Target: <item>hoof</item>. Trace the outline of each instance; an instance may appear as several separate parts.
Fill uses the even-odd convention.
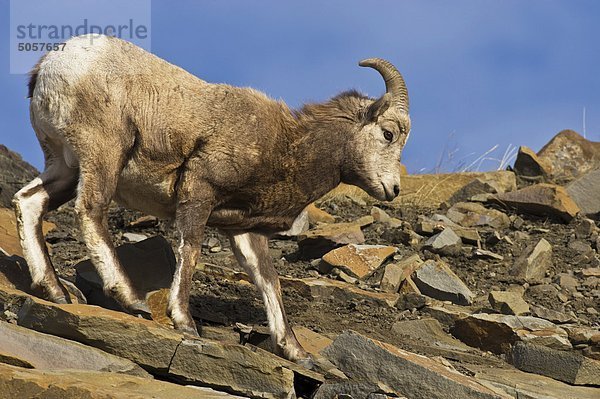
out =
[[[179,326],[175,328],[177,329],[176,330],[182,333],[188,338],[200,338],[200,336],[199,331],[195,328],[197,327],[185,326]]]
[[[53,297],[52,302],[59,304],[68,304],[72,303],[69,297],[65,296],[60,296],[55,298],[54,299]]]
[[[315,369],[315,362],[313,358],[309,355],[308,357],[295,360],[295,363],[301,366],[306,369],[311,370]]]
[[[138,301],[128,306],[128,310],[131,314],[139,316],[143,318],[151,320],[152,319],[151,315],[151,311],[145,301]]]

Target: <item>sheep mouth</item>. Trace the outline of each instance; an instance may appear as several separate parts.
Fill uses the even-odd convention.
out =
[[[383,188],[383,190],[386,202],[387,201],[391,201],[395,199],[397,195],[395,194],[393,190],[389,190],[382,181],[381,185]]]

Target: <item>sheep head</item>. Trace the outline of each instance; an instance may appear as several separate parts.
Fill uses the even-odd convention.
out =
[[[346,183],[357,185],[378,200],[392,201],[400,192],[401,158],[401,152],[408,138],[411,126],[410,118],[408,114],[409,105],[406,85],[400,73],[392,64],[382,59],[373,58],[360,61],[359,65],[376,69],[384,78],[386,86],[386,93],[377,100],[363,100],[360,115],[360,122],[349,139],[342,179]]]

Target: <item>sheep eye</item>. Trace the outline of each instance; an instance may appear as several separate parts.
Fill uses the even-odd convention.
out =
[[[390,131],[385,130],[383,133],[385,139],[390,142],[393,140],[393,135]]]

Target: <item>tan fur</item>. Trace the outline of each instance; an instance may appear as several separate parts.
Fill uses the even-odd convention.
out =
[[[78,177],[76,208],[92,259],[104,279],[105,289],[131,311],[146,312],[142,299],[134,292],[116,257],[107,229],[106,212],[112,198],[131,208],[166,218],[174,218],[181,235],[178,266],[169,305],[176,327],[192,334],[196,330],[187,303],[193,270],[205,225],[216,226],[237,237],[251,232],[256,243],[239,249],[238,257],[251,252],[267,253],[262,238],[287,229],[304,207],[342,182],[357,185],[378,199],[391,199],[399,193],[400,155],[410,129],[410,120],[404,109],[396,108],[387,94],[376,102],[356,92],[343,93],[323,104],[310,104],[297,111],[252,89],[208,83],[169,63],[125,41],[105,36],[84,36],[69,40],[64,50],[44,56],[32,72],[29,89],[32,124],[46,155],[46,167],[63,171],[40,177],[52,209],[74,196]],[[286,317],[277,313],[281,302],[277,277],[265,256],[247,266],[257,273],[268,308],[274,312],[272,328],[284,354],[295,361],[304,352],[295,339],[289,337]],[[36,266],[41,257],[29,256],[32,270],[48,272],[48,265]],[[14,198],[18,207],[33,188],[26,189]],[[51,279],[47,291],[61,293],[61,287]],[[34,242],[38,235],[36,224],[32,233],[22,242]],[[394,134],[392,142],[383,138],[384,129]],[[38,220],[41,209],[23,220]],[[260,275],[262,270],[270,270],[267,277]],[[53,184],[61,189],[47,189]]]

